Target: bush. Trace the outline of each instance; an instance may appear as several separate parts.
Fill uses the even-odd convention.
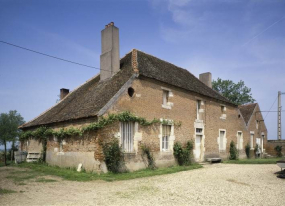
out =
[[[147,159],[147,167],[151,169],[156,169],[155,162],[153,155],[151,152],[149,147],[145,145],[144,145],[140,148],[142,148],[142,156],[146,155]]]
[[[245,152],[248,159],[250,158],[250,146],[248,143],[245,148]]]
[[[231,140],[230,147],[230,152],[229,150],[230,154],[229,159],[232,160],[237,160],[238,158],[238,152],[236,148],[235,143],[232,141]]]
[[[123,153],[119,145],[119,143],[117,139],[113,139],[112,141],[103,145],[103,152],[105,157],[105,161],[108,171],[110,171],[114,173],[119,173],[121,170],[123,163]]]
[[[186,148],[182,148],[182,146],[180,142],[176,142],[174,145],[173,150],[174,157],[175,157],[177,161],[180,166],[183,165],[190,165],[191,163],[191,156],[193,149],[193,143],[190,141],[188,141],[186,145]]]
[[[282,146],[278,145],[274,148],[276,152],[278,157],[282,157]]]

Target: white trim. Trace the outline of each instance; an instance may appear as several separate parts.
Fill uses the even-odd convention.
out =
[[[168,141],[168,150],[163,150],[162,147],[162,128],[163,124],[161,122],[160,127],[160,132],[158,136],[160,143],[160,152],[164,152],[162,153],[168,152],[172,152],[173,150],[174,143],[175,139],[174,130],[174,121],[172,120],[166,119],[162,119],[161,117],[160,121],[162,122],[164,120],[169,122],[169,124],[167,125],[171,126],[170,135]]]
[[[219,129],[219,135],[217,139],[218,146],[219,148],[219,152],[225,152],[226,150],[227,140],[226,133],[227,133],[226,130],[227,129]],[[220,135],[221,131],[222,131],[226,132],[224,134],[223,143],[222,147],[220,147]]]
[[[237,137],[236,135],[237,139],[237,144],[236,145],[238,150],[243,150],[243,132],[241,131],[237,131]],[[238,139],[238,134],[241,133],[240,139]]]

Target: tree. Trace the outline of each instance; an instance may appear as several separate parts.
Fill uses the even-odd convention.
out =
[[[238,105],[246,104],[247,103],[251,103],[255,102],[255,98],[254,100],[251,93],[251,88],[247,88],[249,87],[245,86],[244,81],[241,80],[237,83],[232,82],[234,81],[228,80],[223,80],[219,78],[218,79],[213,81],[212,84],[212,88],[216,91],[220,93],[229,100],[234,103]]]
[[[18,137],[20,130],[18,129],[19,125],[23,124],[24,122],[24,120],[22,116],[15,110],[11,111],[8,112],[10,113],[1,113],[0,116],[0,145],[4,145],[4,151],[5,149],[4,158],[5,165],[7,165],[6,158],[6,152],[7,142],[11,142],[9,141],[15,142],[17,137]]]

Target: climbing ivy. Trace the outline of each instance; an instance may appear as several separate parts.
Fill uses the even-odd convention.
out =
[[[110,114],[106,117],[101,117],[98,122],[95,122],[88,125],[84,127],[80,128],[71,127],[66,129],[67,128],[61,128],[60,130],[56,130],[49,128],[45,126],[40,127],[33,131],[29,131],[23,132],[21,133],[20,138],[21,141],[26,140],[30,138],[32,138],[40,141],[52,136],[56,137],[59,141],[67,137],[74,136],[82,136],[84,133],[92,131],[96,131],[105,127],[106,126],[111,124],[117,121],[124,122],[132,121],[133,122],[138,122],[140,125],[145,126],[149,126],[156,123],[160,123],[169,125],[170,124],[174,124],[178,126],[181,126],[181,122],[177,123],[169,120],[164,120],[160,121],[160,120],[155,118],[151,121],[147,121],[146,119],[142,117],[138,117],[131,113],[127,111],[124,112],[116,114]]]

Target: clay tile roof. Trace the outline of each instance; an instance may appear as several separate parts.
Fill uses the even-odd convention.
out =
[[[247,125],[249,121],[251,116],[252,116],[254,110],[257,104],[258,103],[251,103],[253,104],[249,104],[241,105],[239,106],[240,112],[242,115],[246,123]]]
[[[57,104],[34,119],[19,127],[22,128],[26,128],[71,120],[96,116],[98,113],[131,77],[134,73],[133,68],[132,56],[134,51],[137,51],[137,64],[140,76],[143,76],[161,81],[202,95],[210,97],[222,102],[231,104],[237,106],[217,92],[207,86],[192,74],[188,71],[184,69],[145,53],[137,50],[133,50],[120,60],[120,71],[111,78],[100,82],[100,76],[98,75],[94,77],[73,91]]]
[[[98,75],[94,77],[70,93],[62,100],[57,104],[34,119],[19,127],[22,128],[26,128],[34,126],[45,125],[52,123],[60,122],[82,118],[91,117],[96,116],[100,109],[105,106],[108,102],[118,91],[130,78],[132,76],[131,59],[131,55],[129,52],[125,57],[121,59],[121,70],[115,75],[111,78],[100,82],[100,76]]]
[[[178,87],[197,93],[210,97],[223,102],[231,104],[237,106],[231,102],[226,98],[219,93],[210,88],[202,82],[196,77],[187,70],[174,65],[158,58],[148,54],[138,51],[138,63],[139,73],[144,76],[158,80]]]

